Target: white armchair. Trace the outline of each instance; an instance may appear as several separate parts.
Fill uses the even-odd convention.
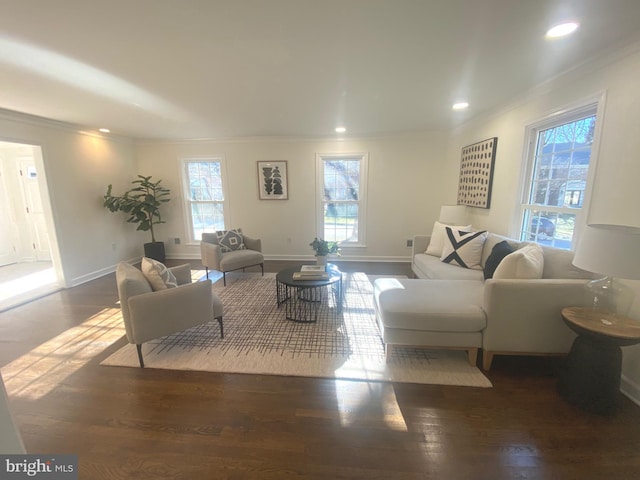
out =
[[[264,257],[261,251],[261,240],[243,235],[243,240],[245,248],[228,252],[224,252],[218,243],[218,239],[215,233],[203,233],[201,244],[201,256],[203,265],[208,279],[209,269],[217,270],[223,273],[223,283],[226,287],[226,273],[232,271],[242,269],[253,266],[261,266],[262,275],[264,275]]]
[[[178,287],[154,291],[142,272],[134,266],[121,262],[116,269],[116,280],[126,334],[129,343],[136,344],[140,366],[144,367],[142,344],[147,341],[176,333],[217,319],[220,327],[221,338],[224,338],[223,325],[223,308],[220,299],[213,293],[210,280],[192,283],[190,265],[186,264],[168,269],[176,276]]]

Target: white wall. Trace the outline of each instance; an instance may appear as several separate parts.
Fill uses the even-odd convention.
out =
[[[133,258],[142,254],[142,236],[133,233],[134,228],[102,207],[102,199],[108,183],[121,183],[133,179],[137,170],[133,153],[133,145],[130,140],[107,138],[77,131],[67,126],[12,113],[0,112],[0,140],[42,146],[43,163],[55,226],[49,233],[57,243],[66,286],[75,285],[110,271],[119,260]]]
[[[491,206],[491,210],[471,209],[473,226],[512,236],[519,198],[519,183],[522,169],[525,126],[553,112],[604,92],[606,96],[604,116],[597,121],[602,122],[602,132],[597,161],[597,171],[589,211],[586,219],[588,223],[608,223],[640,226],[640,204],[637,184],[640,177],[640,136],[637,131],[640,120],[640,90],[637,85],[640,74],[640,45],[636,45],[615,56],[609,56],[604,63],[593,63],[555,80],[520,102],[495,114],[478,118],[453,132],[449,140],[447,171],[448,199],[455,199],[461,147],[497,135],[498,141]],[[624,352],[623,378],[624,390],[640,402],[640,347],[625,347]],[[628,282],[636,291],[636,302],[631,312],[633,318],[640,320],[640,282]]]
[[[316,140],[253,139],[218,142],[140,142],[135,146],[140,173],[162,179],[164,184],[172,190],[172,200],[165,210],[167,223],[158,227],[159,239],[168,242],[175,237],[186,239],[186,223],[183,217],[180,177],[180,158],[189,155],[223,155],[226,162],[227,186],[230,208],[230,228],[241,227],[246,234],[262,238],[264,254],[270,259],[311,259],[313,254],[309,244],[317,234],[315,225],[316,187],[315,175],[316,153],[334,153],[369,152],[366,248],[343,248],[343,259],[400,260],[407,261],[411,253],[405,242],[415,234],[429,231],[438,213],[443,191],[440,180],[445,156],[445,134],[430,133],[371,139],[338,141]],[[258,200],[257,164],[259,160],[288,160],[288,200]],[[199,245],[176,245],[171,242],[167,244],[167,255],[174,258],[200,258]]]

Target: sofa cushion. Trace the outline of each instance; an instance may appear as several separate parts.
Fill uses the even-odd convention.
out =
[[[437,256],[438,258],[441,257],[443,248],[445,241],[445,231],[446,225],[438,221],[437,220],[434,224],[429,244],[425,253],[429,255]],[[467,231],[471,229],[471,224],[466,226],[451,226],[451,228]]]
[[[480,270],[462,268],[458,266],[442,262],[439,257],[423,254],[416,254],[414,258],[414,268],[420,273],[417,273],[418,277],[425,279],[452,280],[483,280],[483,272]]]
[[[164,289],[177,287],[177,281],[175,275],[162,263],[156,260],[143,256],[141,264],[141,270],[154,291],[164,290]]]
[[[529,243],[512,253],[504,257],[496,269],[493,276],[494,279],[538,279],[542,278],[544,263],[544,256],[541,246],[535,243]]]
[[[544,257],[544,266],[542,278],[581,279],[591,279],[596,277],[592,273],[581,269],[573,265],[574,252],[568,250],[564,250],[552,247],[542,246]]]
[[[487,231],[474,232],[455,229],[451,227],[445,227],[446,234],[441,259],[443,262],[457,265],[464,268],[477,269],[481,269],[480,261],[481,262],[483,246],[487,236]]]
[[[484,276],[485,280],[492,278],[496,269],[504,257],[515,251],[505,239],[494,246],[491,253],[487,259],[484,266]]]
[[[245,249],[243,238],[242,231],[241,229],[233,229],[229,230],[224,230],[215,232],[217,238],[217,242],[220,247],[223,253],[239,250]]]
[[[507,241],[514,251],[521,247],[522,243],[515,239],[489,232],[484,244],[481,265],[484,267],[488,258],[492,251],[494,246],[502,241]]]
[[[374,281],[374,295],[381,321],[385,328],[440,332],[478,332],[486,327],[486,318],[482,308],[483,294],[483,281],[452,281],[382,278]]]

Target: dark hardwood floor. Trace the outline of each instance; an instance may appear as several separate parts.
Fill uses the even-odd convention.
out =
[[[556,373],[563,359],[497,357],[488,376],[494,387],[489,389],[460,387],[339,381],[307,378],[224,374],[99,366],[100,361],[126,343],[123,338],[109,338],[109,321],[116,322],[119,311],[113,274],[49,296],[0,314],[0,366],[21,362],[21,373],[5,380],[22,437],[29,453],[78,453],[81,479],[288,479],[299,478],[326,479],[628,479],[640,477],[640,408],[620,394],[620,410],[612,417],[597,416],[575,409],[556,394]],[[342,264],[345,270],[373,273],[409,273],[407,264]],[[72,338],[83,348],[70,352],[63,346]],[[268,262],[267,271],[278,271],[285,264]]]

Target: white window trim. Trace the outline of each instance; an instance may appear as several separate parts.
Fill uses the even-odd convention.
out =
[[[324,161],[333,159],[356,158],[360,159],[360,180],[359,203],[358,230],[358,242],[349,242],[341,244],[341,248],[361,248],[366,247],[367,200],[368,180],[368,160],[369,156],[368,152],[359,152],[355,153],[316,153],[316,236],[321,237],[324,231],[324,206],[323,202],[324,194]]]
[[[192,238],[193,230],[189,194],[190,190],[189,183],[189,177],[187,171],[187,164],[190,162],[220,162],[221,167],[222,185],[224,198],[223,205],[225,229],[230,223],[230,209],[228,197],[227,185],[226,164],[224,155],[192,155],[180,157],[180,168],[182,196],[183,201],[184,237],[186,240],[185,245],[200,245],[200,240]]]
[[[591,198],[597,170],[601,136],[604,120],[606,97],[606,92],[602,92],[557,110],[525,126],[523,157],[520,182],[519,203],[514,218],[513,226],[510,235],[514,238],[520,238],[520,232],[525,211],[530,206],[528,202],[531,185],[531,177],[534,166],[537,135],[540,129],[553,123],[570,122],[584,116],[590,112],[595,111],[596,122],[591,150],[591,156],[582,209],[575,210],[576,216],[572,241],[570,250],[574,250],[585,226],[588,222],[590,210]],[[562,207],[543,206],[539,208],[548,211],[564,211]]]

